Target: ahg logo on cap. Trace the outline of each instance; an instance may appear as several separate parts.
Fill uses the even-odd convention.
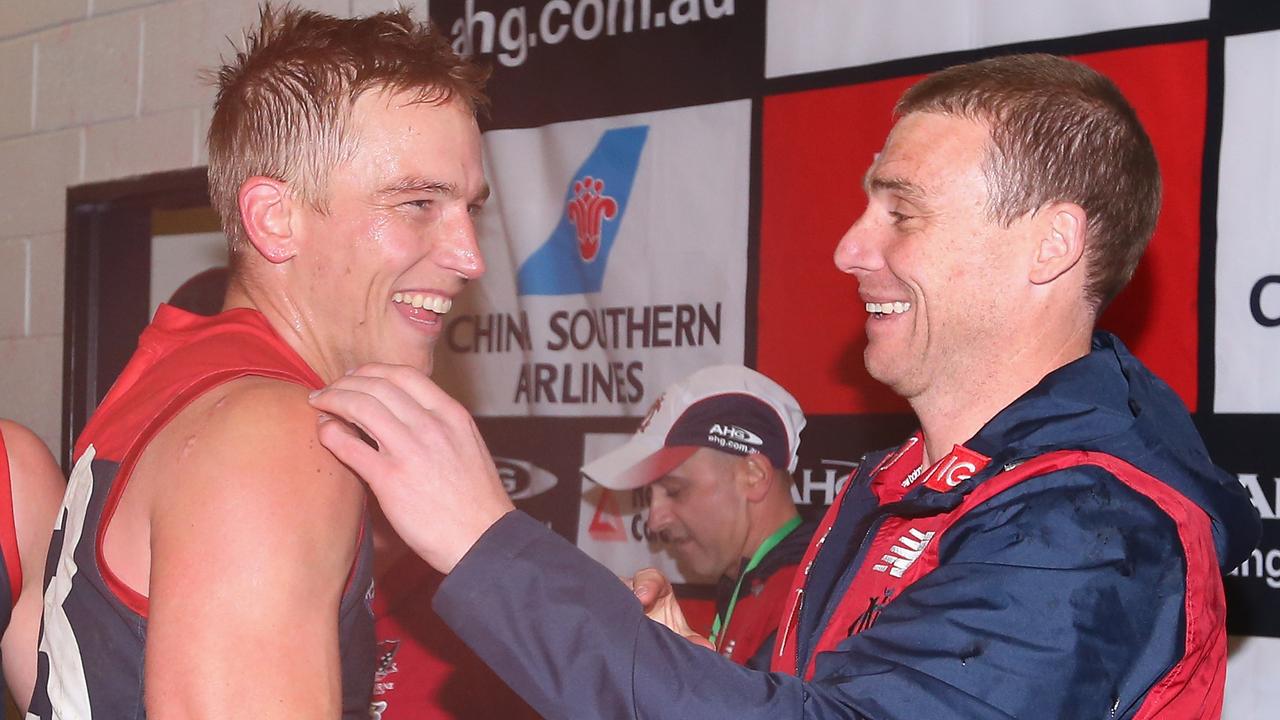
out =
[[[723,424],[716,423],[712,425],[709,431],[711,435],[718,436],[732,440],[756,446],[762,446],[764,441],[757,435],[745,429],[735,425]]]

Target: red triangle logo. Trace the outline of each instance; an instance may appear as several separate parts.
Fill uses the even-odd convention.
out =
[[[617,500],[613,492],[608,490],[603,490],[600,501],[588,529],[589,535],[596,540],[607,541],[625,541],[627,538]]]

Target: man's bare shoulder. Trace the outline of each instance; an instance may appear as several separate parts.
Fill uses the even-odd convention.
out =
[[[337,717],[326,712],[296,709],[327,698],[337,679],[338,617],[356,556],[365,509],[362,483],[318,443],[316,413],[307,406],[308,389],[271,379],[243,378],[214,389],[183,410],[147,447],[145,476],[137,477],[149,490],[151,503],[147,510],[149,564],[146,664],[148,714],[167,714],[157,708],[218,706],[218,710],[193,714],[211,717],[235,716],[228,708],[239,706],[278,658],[259,651],[263,638],[283,637],[313,667],[296,673],[306,684],[305,698],[291,700],[294,717]],[[268,705],[275,709],[281,701],[273,697]]]
[[[43,441],[26,427],[8,420],[0,419],[0,427],[8,457],[14,521],[24,573],[37,572],[37,580],[42,578],[43,562],[50,530],[58,507],[66,488],[66,482],[59,467]]]
[[[29,480],[34,483],[49,484],[62,484],[61,473],[49,450],[38,436],[22,425],[6,419],[0,419],[0,429],[7,452],[13,482],[21,484]]]
[[[350,539],[343,529],[358,531],[365,495],[360,481],[321,445],[317,437],[317,413],[308,404],[308,388],[268,378],[251,377],[237,380],[215,389],[184,410],[147,451],[148,460],[137,469],[147,472],[153,491],[153,518],[180,522],[189,515],[206,515],[221,509],[238,531],[264,540],[310,528]]]

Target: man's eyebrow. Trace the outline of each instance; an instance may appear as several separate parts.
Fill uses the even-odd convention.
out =
[[[378,191],[379,195],[390,196],[406,192],[425,192],[445,195],[453,198],[460,194],[458,186],[450,182],[434,180],[417,176],[409,176],[400,179]],[[485,182],[473,202],[482,203],[488,199],[491,193],[491,187]]]
[[[887,177],[874,174],[874,167],[864,178],[863,186],[868,195],[876,191],[890,191],[895,192],[910,200],[922,200],[926,198],[927,194],[921,186],[900,177]]]
[[[417,191],[453,195],[457,195],[457,186],[452,183],[415,176],[406,176],[382,188],[378,192],[383,195],[393,195],[405,192]]]

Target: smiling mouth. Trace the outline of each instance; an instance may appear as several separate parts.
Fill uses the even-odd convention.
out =
[[[448,313],[452,307],[453,302],[451,298],[427,293],[407,292],[395,292],[392,297],[392,302],[409,306],[415,309],[424,309],[440,315]]]
[[[882,303],[866,302],[865,307],[867,312],[877,317],[885,317],[897,314],[903,314],[911,309],[911,302],[886,302]]]

